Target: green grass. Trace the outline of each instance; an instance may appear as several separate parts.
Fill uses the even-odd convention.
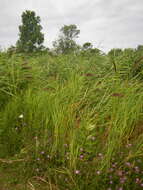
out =
[[[92,189],[123,189],[127,190],[143,188],[143,168],[142,164],[143,158],[143,104],[142,81],[136,77],[131,76],[130,69],[130,64],[125,69],[122,62],[127,61],[127,58],[120,58],[117,74],[115,73],[109,58],[105,55],[87,56],[64,55],[55,57],[48,55],[34,55],[30,56],[18,55],[14,55],[10,57],[6,54],[1,54],[0,59],[0,66],[1,70],[0,77],[0,157],[1,169],[0,173],[2,188],[17,189],[53,189],[58,190],[73,189],[77,190]],[[118,72],[121,67],[122,72]]]

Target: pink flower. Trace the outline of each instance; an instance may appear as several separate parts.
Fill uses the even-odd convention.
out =
[[[131,166],[131,163],[130,162],[126,162],[125,165],[129,167]]]
[[[82,155],[80,155],[80,159],[83,159],[84,156]]]
[[[79,174],[81,172],[79,170],[75,170],[75,174]]]
[[[140,179],[138,178],[136,178],[135,182],[138,183],[140,183]]]
[[[118,190],[123,190],[122,186],[121,188],[120,186]]]

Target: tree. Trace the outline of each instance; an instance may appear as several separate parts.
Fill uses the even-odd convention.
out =
[[[53,42],[53,45],[57,53],[68,53],[77,49],[78,49],[78,45],[76,44],[75,39],[78,38],[79,32],[80,34],[80,30],[78,30],[76,25],[64,25],[60,30],[60,32],[59,39]]]
[[[85,42],[87,43],[84,43],[82,48],[84,51],[89,50],[90,50],[94,47],[93,46],[90,42]]]
[[[30,11],[26,10],[28,11],[23,12],[22,17],[22,25],[19,26],[19,32],[20,30],[19,36],[19,40],[18,40],[16,45],[19,52],[34,52],[34,51],[42,49],[43,47],[42,42],[43,44],[44,39],[44,35],[41,33],[42,27],[40,24],[40,17],[36,15],[34,11]]]

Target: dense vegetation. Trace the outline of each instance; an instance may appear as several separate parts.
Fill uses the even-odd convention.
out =
[[[20,26],[20,37],[15,47],[10,47],[6,52],[0,52],[0,189],[19,190],[89,190],[138,190],[143,189],[143,94],[143,70],[142,66],[143,62],[143,46],[139,46],[135,49],[112,49],[107,55],[98,49],[93,47],[91,43],[87,41],[81,48],[75,41],[80,32],[75,25],[63,26],[60,31],[61,33],[57,41],[54,42],[55,49],[51,50],[44,48],[42,45],[44,38],[43,34],[41,33],[40,18],[35,16],[34,12],[28,11],[23,14],[23,25]],[[31,31],[32,26],[38,32],[34,35]],[[26,33],[29,29],[30,33]]]
[[[141,60],[137,70],[134,66],[135,62],[134,59],[138,60],[138,53],[134,49],[134,57],[131,52],[125,51],[120,55],[112,56],[88,51],[77,54],[60,55],[54,56],[48,53],[40,53],[28,55],[24,54],[17,54],[1,53],[0,56],[0,125],[0,154],[1,172],[7,173],[12,176],[1,178],[1,184],[5,184],[10,189],[61,189],[92,189],[141,189],[143,185],[143,164],[143,95],[142,91],[143,87],[142,79]],[[23,186],[17,185],[22,183]],[[116,71],[114,66],[116,64]]]

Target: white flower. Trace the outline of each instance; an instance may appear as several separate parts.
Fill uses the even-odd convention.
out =
[[[22,113],[20,116],[19,114],[19,118],[22,119],[24,117]]]

